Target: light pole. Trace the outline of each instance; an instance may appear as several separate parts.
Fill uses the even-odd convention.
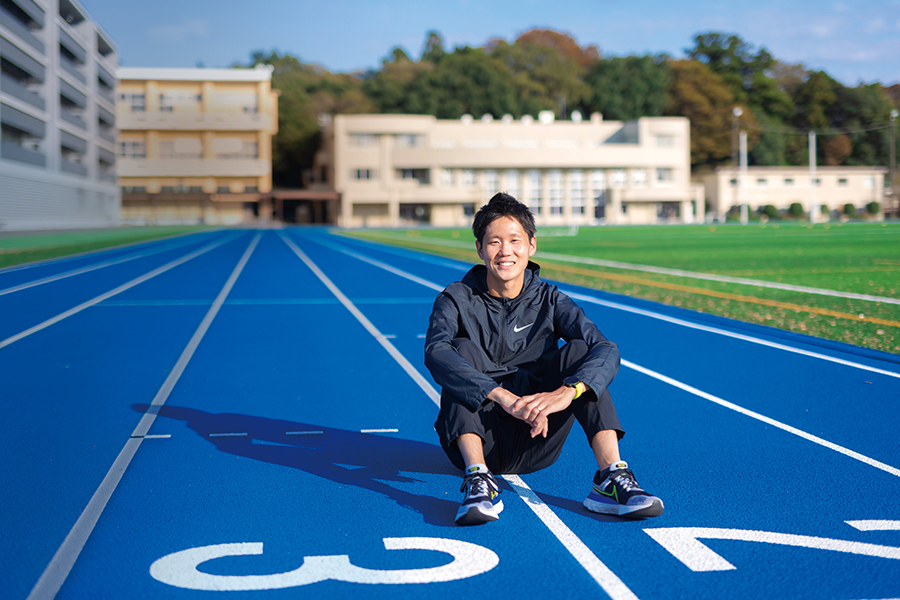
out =
[[[736,182],[734,193],[734,199],[741,203],[740,185],[742,184],[738,175],[738,129],[739,119],[743,113],[741,106],[734,106],[732,113],[733,117],[732,126],[732,168],[733,176]],[[741,204],[741,222],[745,224],[746,222],[744,215],[745,211],[743,204]]]
[[[816,223],[816,210],[817,210],[815,189],[816,187],[816,169],[817,165],[816,146],[816,133],[811,129],[808,134],[809,138],[809,160],[810,182],[810,219],[811,223]]]
[[[890,114],[890,174],[891,200],[892,206],[896,201],[895,212],[895,216],[900,216],[900,199],[897,194],[895,167],[895,120],[900,113],[897,109],[893,109]]]

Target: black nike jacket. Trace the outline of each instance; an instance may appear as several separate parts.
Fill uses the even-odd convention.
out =
[[[617,345],[605,338],[596,326],[572,300],[555,286],[542,281],[539,276],[540,266],[530,261],[526,269],[523,290],[516,298],[496,298],[487,292],[485,265],[476,265],[458,282],[450,284],[436,297],[425,340],[425,364],[437,384],[476,411],[502,377],[524,370],[532,378],[542,379],[551,358],[559,349],[559,340],[582,340],[588,345],[589,353],[575,375],[599,395],[612,382],[619,368],[620,358]],[[450,341],[462,337],[477,343],[498,369],[487,374],[479,372],[455,350]]]

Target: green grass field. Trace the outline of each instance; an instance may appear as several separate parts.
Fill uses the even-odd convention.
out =
[[[203,229],[205,226],[170,226],[76,231],[72,232],[44,233],[38,235],[23,233],[4,234],[0,239],[0,268],[65,256],[186,233]]]
[[[641,265],[889,298],[900,299],[900,223],[868,223],[821,224],[771,223],[747,225],[724,225],[603,227],[581,227],[574,236],[566,229],[538,230],[538,252],[535,258],[547,278],[642,298],[705,312],[900,354],[900,304],[838,297],[729,282],[708,281],[694,277],[655,273],[639,269]],[[352,235],[478,263],[471,230],[461,229],[368,230],[347,232]],[[613,268],[579,260],[584,258],[628,263],[636,268]],[[566,255],[568,260],[549,258],[547,254]]]

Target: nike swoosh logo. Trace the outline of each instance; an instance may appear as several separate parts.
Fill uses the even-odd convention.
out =
[[[520,327],[516,326],[514,328],[514,332],[518,333],[519,332],[527,328],[532,326],[534,323],[528,325]]]

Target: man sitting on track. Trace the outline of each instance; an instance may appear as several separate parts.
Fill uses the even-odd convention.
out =
[[[618,440],[624,435],[607,388],[619,369],[619,351],[569,297],[539,278],[539,266],[528,259],[536,252],[535,223],[529,208],[501,192],[477,212],[473,225],[478,255],[483,261],[437,296],[426,337],[425,364],[442,390],[440,411],[435,426],[443,448],[453,464],[464,471],[464,497],[455,521],[462,526],[496,520],[502,508],[499,487],[491,473],[528,473],[548,467],[556,461],[575,418],[586,433],[599,467],[584,505],[593,512],[632,517],[652,517],[663,513],[663,502],[640,488],[618,451]],[[559,338],[567,343],[560,349]]]

